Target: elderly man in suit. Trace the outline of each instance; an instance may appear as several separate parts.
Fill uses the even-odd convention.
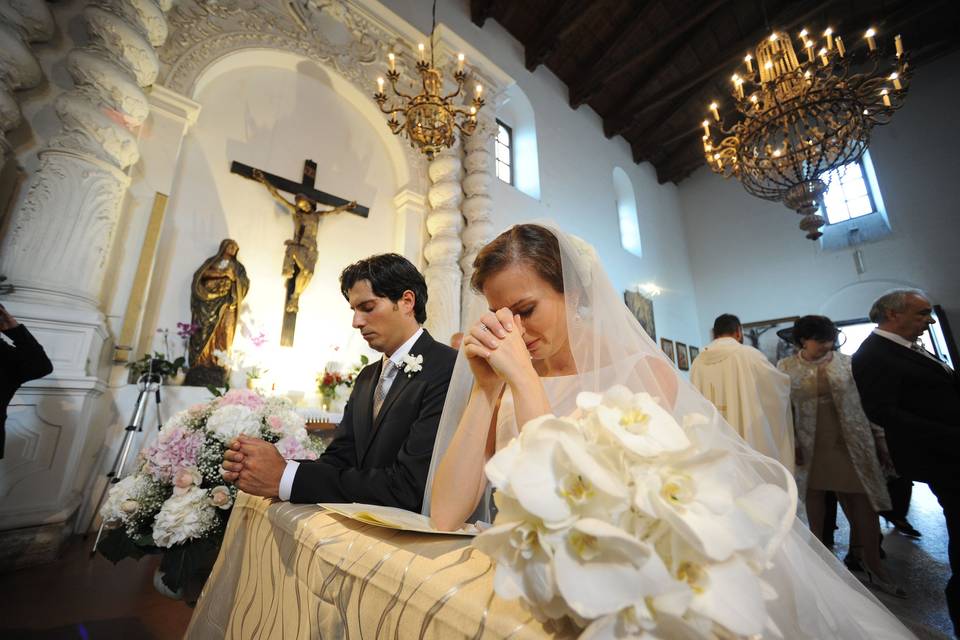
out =
[[[924,349],[917,340],[933,322],[931,302],[920,290],[898,289],[883,295],[874,304],[869,318],[878,325],[853,357],[852,369],[867,417],[884,429],[894,465],[901,477],[928,483],[943,508],[949,538],[948,551],[952,574],[945,589],[948,608],[956,632],[960,633],[960,379],[955,371]]]
[[[299,503],[348,502],[387,505],[420,512],[434,442],[457,352],[433,339],[421,326],[426,318],[427,287],[423,278],[411,262],[394,253],[369,257],[345,268],[340,277],[341,290],[353,311],[353,325],[373,349],[384,354],[382,359],[365,367],[358,375],[333,441],[317,461],[285,462],[273,445],[257,438],[240,437],[224,455],[224,477],[245,492]]]

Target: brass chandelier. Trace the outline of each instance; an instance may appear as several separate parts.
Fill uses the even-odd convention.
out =
[[[439,152],[454,145],[457,130],[466,135],[471,135],[477,128],[477,112],[484,106],[483,87],[479,83],[475,85],[474,97],[469,108],[453,103],[462,93],[467,74],[464,69],[465,57],[461,52],[457,58],[457,68],[453,75],[456,85],[456,91],[443,96],[444,83],[443,74],[434,66],[434,34],[436,27],[436,0],[433,6],[433,23],[430,36],[430,58],[427,62],[424,43],[418,43],[418,58],[415,67],[420,76],[421,92],[414,96],[408,95],[397,88],[401,75],[397,68],[397,55],[392,52],[388,54],[388,69],[387,74],[394,97],[400,102],[395,107],[384,91],[384,77],[377,78],[377,91],[373,96],[382,112],[390,116],[387,124],[395,135],[406,135],[413,147],[418,149],[431,161]]]
[[[732,95],[740,118],[730,128],[724,127],[716,101],[708,108],[722,135],[718,143],[714,140],[710,119],[703,120],[703,149],[708,164],[714,172],[738,178],[749,193],[768,200],[780,201],[803,216],[799,226],[810,240],[819,239],[825,220],[818,212],[828,185],[824,178],[833,170],[859,159],[868,147],[871,127],[888,123],[894,111],[902,106],[911,76],[899,34],[894,40],[896,55],[889,69],[881,72],[882,57],[876,41],[876,30],[870,27],[864,35],[866,55],[854,70],[842,39],[829,28],[824,32],[821,44],[804,28],[798,35],[805,54],[803,59],[798,59],[789,33],[776,31],[756,46],[756,61],[749,53],[744,59],[745,70],[732,75]]]

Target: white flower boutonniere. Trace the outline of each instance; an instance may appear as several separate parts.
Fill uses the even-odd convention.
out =
[[[407,354],[403,356],[403,371],[407,376],[408,378],[421,371],[422,370],[423,356],[421,355]]]

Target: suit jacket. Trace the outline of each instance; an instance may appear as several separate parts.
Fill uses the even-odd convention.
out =
[[[416,512],[420,511],[437,430],[457,354],[455,350],[436,341],[425,331],[410,349],[410,354],[423,356],[422,370],[409,376],[402,371],[398,371],[377,417],[373,418],[373,396],[380,377],[382,360],[367,366],[359,374],[332,442],[318,460],[300,463],[292,485],[290,501],[302,503],[331,502],[353,502],[393,506]]]
[[[18,325],[12,329],[2,332],[13,341],[13,347],[0,339],[0,458],[3,458],[4,448],[6,411],[8,404],[19,387],[25,382],[48,375],[53,371],[52,365],[41,346],[23,325]]]
[[[884,429],[894,465],[901,476],[913,480],[960,486],[960,378],[929,358],[875,334],[871,334],[863,343],[852,359],[852,370],[867,417]]]

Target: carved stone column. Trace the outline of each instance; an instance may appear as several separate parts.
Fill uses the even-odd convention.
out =
[[[149,114],[149,104],[142,88],[153,84],[160,67],[155,48],[163,43],[168,33],[163,11],[168,8],[171,0],[102,0],[83,9],[89,35],[88,44],[67,54],[67,68],[76,85],[56,100],[55,109],[63,128],[39,154],[40,166],[27,182],[26,196],[12,215],[11,223],[0,250],[0,269],[25,298],[98,308],[106,263],[129,179],[123,170],[138,160],[137,129]]]
[[[39,63],[30,50],[29,43],[47,41],[52,37],[55,27],[52,16],[45,2],[34,0],[10,0],[0,3],[0,168],[13,153],[4,133],[17,127],[23,118],[14,95],[15,91],[36,87],[41,83],[43,76]]]
[[[4,305],[37,337],[54,364],[53,375],[26,385],[12,400],[8,414],[6,455],[0,465],[0,568],[55,557],[60,541],[75,525],[86,526],[76,519],[85,484],[103,447],[103,394],[105,390],[108,330],[103,311],[103,291],[114,235],[131,179],[125,171],[139,159],[138,132],[151,110],[143,88],[153,84],[160,67],[155,49],[168,37],[165,13],[173,0],[95,0],[83,9],[88,35],[87,44],[68,53],[65,64],[75,86],[58,97],[53,105],[62,128],[39,152],[39,166],[26,183],[25,194],[13,213],[0,248],[0,270],[17,289]]]
[[[464,138],[465,154],[464,164],[466,175],[463,180],[463,190],[466,196],[462,209],[466,224],[461,236],[464,250],[460,263],[463,275],[462,296],[461,327],[466,327],[477,318],[485,307],[479,304],[479,296],[473,292],[470,286],[470,279],[473,272],[473,262],[478,252],[493,237],[493,226],[491,221],[492,205],[491,188],[494,169],[493,142],[496,131],[496,121],[488,114],[481,116],[476,130],[473,135]]]
[[[454,147],[443,151],[430,164],[428,171],[432,184],[428,192],[430,210],[426,218],[426,225],[429,238],[424,248],[424,254],[427,264],[425,275],[429,293],[427,308],[427,327],[437,340],[446,343],[452,334],[459,330],[461,286],[462,273],[458,262],[462,252],[460,233],[463,227],[461,208],[463,193],[461,185],[462,165],[459,141]]]

